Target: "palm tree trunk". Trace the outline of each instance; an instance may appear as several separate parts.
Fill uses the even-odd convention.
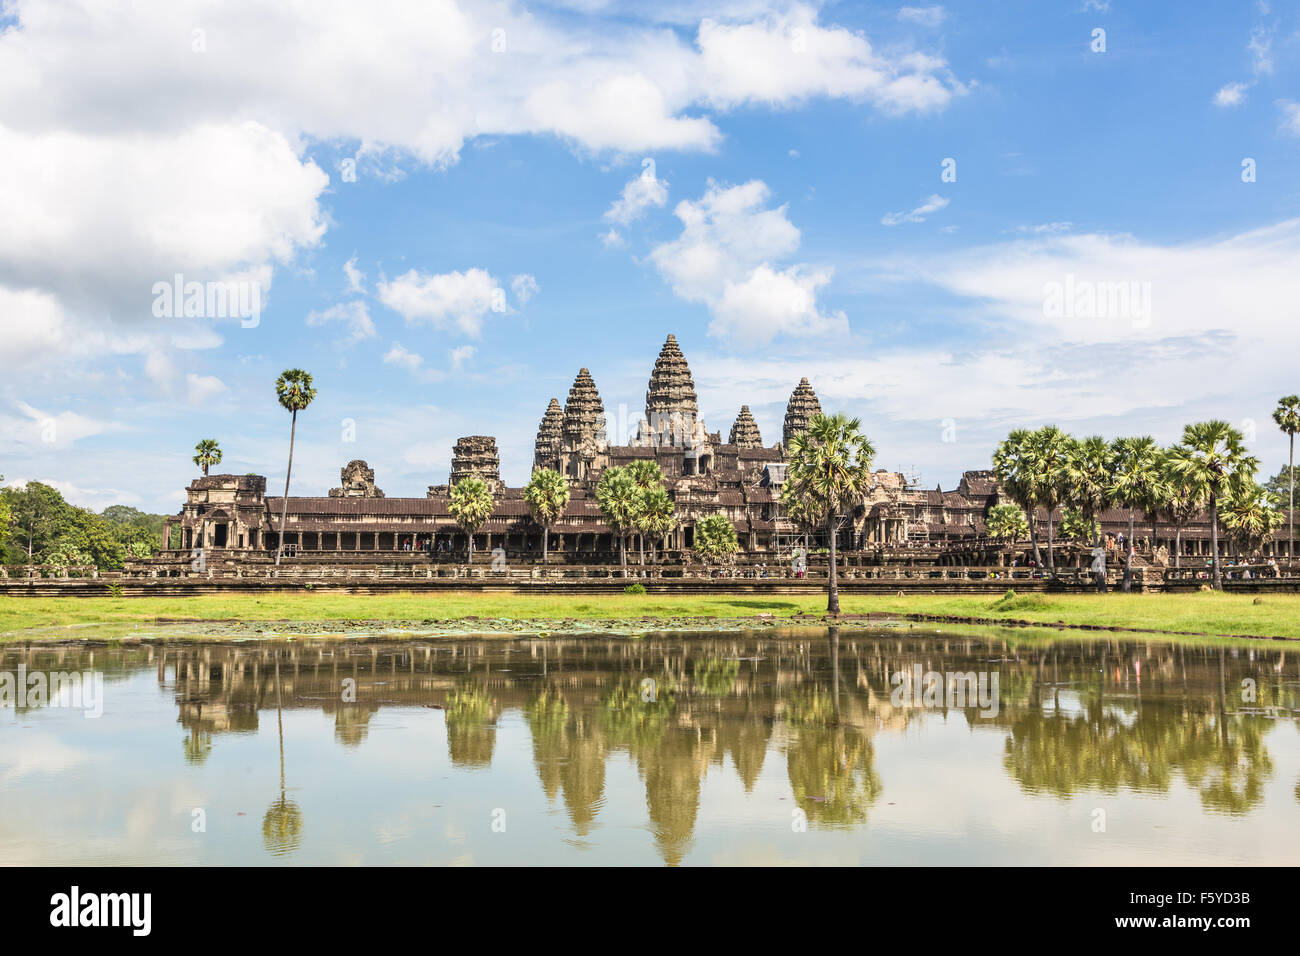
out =
[[[544,526],[542,530],[542,537],[543,565],[547,564],[548,554],[548,548],[549,528]]]
[[[638,544],[640,553],[639,558],[639,562],[642,567],[644,567],[645,563],[644,533],[638,533]]]
[[[833,512],[827,523],[827,528],[829,547],[828,603],[827,608],[827,613],[836,615],[840,614],[840,604],[839,600],[836,562],[837,558],[835,524]]]
[[[1026,509],[1026,513],[1028,520],[1030,541],[1032,546],[1033,556],[1036,567],[1042,567],[1041,555],[1036,535],[1036,525],[1033,513],[1034,509],[1032,506]]]
[[[1215,590],[1222,590],[1221,562],[1219,558],[1218,531],[1217,497],[1212,493],[1210,497],[1212,546],[1212,559],[1213,563],[1212,586]]]
[[[626,555],[626,546],[627,540],[626,535],[619,535],[621,576],[627,578],[626,564],[627,566]]]
[[[1049,571],[1054,574],[1055,569],[1054,558],[1054,526],[1053,515],[1055,506],[1053,505],[1048,508],[1047,514],[1048,530],[1048,546],[1047,561]]]
[[[287,508],[293,455],[296,432],[296,409],[292,411],[291,430],[291,440],[282,510],[282,515],[276,559],[275,563],[277,567],[280,565],[282,556],[284,551],[287,519]]]
[[[1182,528],[1181,524],[1176,524],[1175,529],[1175,544],[1174,565],[1175,569],[1180,569],[1181,549],[1181,532]]]
[[[1121,590],[1125,592],[1131,591],[1133,574],[1132,565],[1132,557],[1134,549],[1133,538],[1135,531],[1135,508],[1130,504],[1129,512],[1128,535],[1124,559],[1124,574],[1121,586]]]
[[[1291,432],[1290,437],[1289,466],[1288,472],[1290,481],[1289,502],[1288,564],[1294,564],[1295,558],[1295,480],[1294,447],[1295,435]]]

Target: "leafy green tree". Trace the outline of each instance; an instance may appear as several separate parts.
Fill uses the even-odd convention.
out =
[[[1116,454],[1112,445],[1100,436],[1091,436],[1071,443],[1066,466],[1067,496],[1096,530],[1092,543],[1099,544],[1101,518],[1106,505],[1113,499],[1112,477],[1116,464]]]
[[[618,538],[620,550],[620,564],[626,577],[626,551],[627,539],[635,526],[635,521],[641,497],[641,492],[632,476],[623,467],[609,467],[603,471],[597,485],[596,494],[597,505],[609,527]]]
[[[486,483],[482,479],[472,476],[461,479],[450,491],[449,512],[460,528],[466,533],[468,540],[468,562],[473,563],[473,541],[474,535],[492,513],[494,504],[491,493]]]
[[[1136,513],[1139,509],[1154,515],[1161,492],[1160,448],[1151,436],[1118,438],[1113,444],[1114,458],[1114,469],[1111,481],[1112,499],[1118,504],[1128,508],[1128,547],[1125,553],[1125,570],[1122,590],[1131,590],[1133,569],[1131,557],[1134,537]],[[1151,545],[1154,549],[1154,532]]]
[[[65,524],[68,508],[61,495],[55,488],[32,480],[20,489],[6,490],[10,508],[12,525],[25,541],[28,563],[33,562],[34,556],[49,546]]]
[[[1060,524],[1060,536],[1062,540],[1089,543],[1093,542],[1097,529],[1097,522],[1078,508],[1067,508],[1063,512]]]
[[[312,385],[312,376],[302,369],[286,369],[276,381],[276,390],[278,401],[283,408],[291,412],[291,437],[279,537],[275,564],[280,565],[284,550],[287,524],[288,499],[296,430],[296,419],[298,412],[307,408],[317,395],[317,391]]]
[[[1159,510],[1175,528],[1174,555],[1174,567],[1178,569],[1181,565],[1181,540],[1182,530],[1190,520],[1199,513],[1208,494],[1195,478],[1175,466],[1175,457],[1172,448],[1162,451],[1160,459]]]
[[[1035,491],[1035,473],[1028,452],[1032,431],[1025,429],[1014,429],[998,446],[993,457],[993,470],[1002,488],[1011,500],[1025,514],[1035,564],[1041,566],[1042,562],[1037,540],[1034,518],[1034,513],[1037,502]]]
[[[651,561],[655,562],[655,540],[673,530],[676,525],[675,505],[664,486],[660,485],[642,491],[634,522],[641,537],[651,535]]]
[[[735,526],[722,514],[712,514],[701,519],[695,524],[694,539],[694,549],[707,563],[720,563],[729,559],[737,552],[739,545]]]
[[[986,519],[986,530],[989,536],[998,541],[1013,544],[1029,534],[1029,524],[1023,511],[1016,504],[999,504],[991,508]]]
[[[547,564],[548,552],[548,541],[550,530],[563,514],[570,499],[569,487],[563,476],[551,469],[536,469],[524,489],[523,496],[533,519],[543,530],[542,538],[543,564]]]
[[[1234,486],[1254,476],[1259,460],[1247,454],[1242,433],[1223,420],[1213,420],[1185,426],[1182,441],[1169,452],[1169,466],[1174,475],[1179,476],[1202,493],[1210,511],[1213,563],[1212,586],[1217,590],[1222,590],[1222,575],[1219,548],[1219,505]]]
[[[840,614],[837,574],[837,533],[846,517],[844,513],[862,501],[871,487],[871,467],[875,452],[870,442],[861,432],[860,420],[839,414],[831,415],[820,414],[812,416],[806,431],[791,438],[786,482],[791,488],[791,496],[800,501],[810,515],[817,515],[825,528],[829,544],[828,614]]]
[[[1049,425],[1030,433],[1026,440],[1025,454],[1035,503],[1046,510],[1048,525],[1048,545],[1047,564],[1050,572],[1055,572],[1054,543],[1055,510],[1067,500],[1069,485],[1069,462],[1075,441],[1057,426]]]
[[[1273,532],[1286,522],[1286,516],[1275,507],[1276,503],[1266,490],[1251,480],[1245,479],[1231,485],[1220,506],[1220,513],[1224,527],[1240,550],[1248,555],[1254,555],[1271,540]]]
[[[1295,556],[1295,467],[1294,450],[1295,436],[1300,430],[1300,395],[1290,395],[1279,399],[1278,405],[1273,414],[1274,420],[1280,429],[1289,437],[1289,455],[1287,473],[1289,477],[1288,502],[1288,557],[1293,563]]]
[[[192,461],[203,469],[204,476],[208,477],[210,467],[220,463],[223,456],[218,442],[214,439],[202,439],[195,445],[195,454]]]
[[[636,485],[640,494],[636,510],[633,516],[633,524],[638,533],[638,543],[640,554],[639,564],[643,567],[645,563],[644,544],[645,533],[641,529],[640,516],[646,505],[646,493],[655,488],[662,488],[664,476],[657,461],[648,458],[635,460],[625,467],[626,472]]]

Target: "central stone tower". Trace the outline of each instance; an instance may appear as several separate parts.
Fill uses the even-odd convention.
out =
[[[791,395],[784,418],[783,437],[783,447],[788,448],[791,438],[795,435],[806,431],[812,417],[823,412],[820,403],[808,379],[804,377]]]
[[[603,404],[589,370],[581,368],[570,390],[564,409],[561,426],[560,472],[572,481],[586,481],[608,466],[608,446]]]
[[[703,424],[698,421],[698,399],[688,364],[674,335],[669,334],[656,360],[650,377],[645,400],[645,414],[638,427],[638,434],[631,444],[643,447],[690,447],[704,436]]]

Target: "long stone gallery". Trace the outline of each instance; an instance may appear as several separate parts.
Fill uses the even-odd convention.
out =
[[[557,567],[617,563],[619,542],[595,503],[595,487],[603,470],[650,458],[659,465],[674,505],[675,527],[652,544],[657,569],[691,565],[695,523],[710,515],[723,515],[737,528],[740,565],[778,566],[798,548],[814,551],[826,545],[825,533],[801,528],[784,513],[780,496],[790,441],[822,407],[811,383],[805,377],[794,387],[787,405],[780,440],[766,445],[748,406],[741,406],[725,441],[699,418],[697,394],[689,365],[674,335],[669,334],[650,372],[643,416],[626,446],[608,442],[604,405],[591,371],[580,368],[564,403],[551,397],[536,435],[534,467],[554,469],[570,486],[570,501],[549,533],[549,562]],[[136,577],[243,576],[271,573],[282,535],[288,567],[372,564],[408,566],[464,562],[468,541],[449,510],[451,487],[471,476],[485,481],[493,497],[493,511],[475,536],[475,549],[511,563],[533,563],[540,557],[542,529],[532,520],[521,488],[507,486],[500,477],[498,445],[492,436],[466,436],[453,446],[448,484],[430,485],[424,498],[386,498],[367,462],[355,459],[342,467],[340,484],[325,497],[290,497],[282,529],[283,498],[268,495],[264,476],[223,474],[197,478],[190,484],[182,512],[168,520],[163,551],[154,558],[130,562],[126,573]],[[964,566],[1009,563],[1015,559],[985,533],[988,510],[1006,500],[991,470],[967,470],[954,490],[919,488],[901,472],[877,470],[872,489],[845,519],[836,544],[852,565]],[[1188,556],[1208,554],[1209,522],[1196,519],[1181,528],[1181,547]],[[1144,521],[1143,551],[1165,556],[1175,543],[1173,527]],[[1119,535],[1128,529],[1128,512],[1115,509],[1102,514],[1103,531]]]

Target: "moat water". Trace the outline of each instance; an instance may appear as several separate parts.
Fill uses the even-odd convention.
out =
[[[1025,629],[923,629],[906,627],[605,637],[199,642],[89,643],[0,647],[0,864],[95,864],[1295,864],[1300,858],[1300,654],[1285,644],[1193,644],[1123,638],[1090,639]]]

